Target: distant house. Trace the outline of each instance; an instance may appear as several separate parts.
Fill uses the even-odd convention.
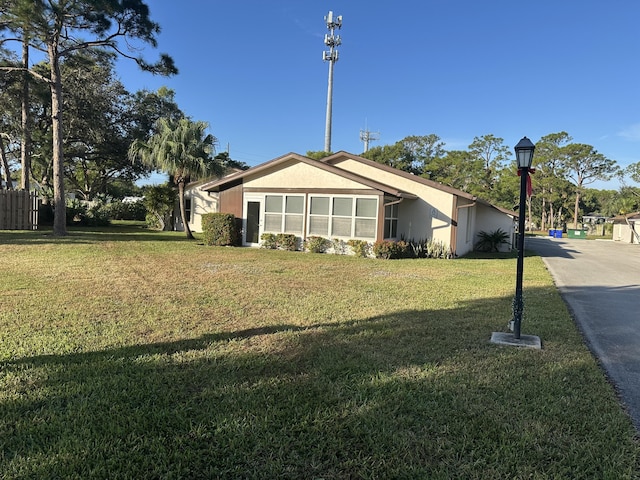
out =
[[[294,153],[290,153],[252,168],[210,181],[192,185],[187,190],[190,227],[194,231],[201,231],[200,217],[202,213],[218,211],[233,214],[243,222],[242,243],[246,246],[258,246],[263,233],[292,233],[304,239],[310,236],[320,236],[332,239],[359,239],[369,241],[411,239],[415,240],[430,239],[444,243],[456,255],[461,256],[472,250],[480,231],[491,232],[501,228],[513,239],[516,213],[496,206],[467,193],[346,152],[339,152],[321,160],[316,160]],[[502,247],[506,250],[512,248],[511,243]]]
[[[212,181],[212,179],[207,179],[201,181],[188,183],[185,187],[185,207],[186,219],[192,232],[202,232],[202,215],[206,213],[214,212],[218,211],[218,195],[207,191],[202,190],[201,185]],[[178,231],[183,231],[184,227],[179,209],[179,205],[176,204],[174,211],[174,217],[173,221],[174,229]]]
[[[621,215],[613,218],[613,240],[633,244],[640,244],[640,212],[636,212],[628,215]]]

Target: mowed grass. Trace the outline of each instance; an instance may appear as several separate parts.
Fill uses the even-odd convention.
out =
[[[215,248],[184,240],[181,234],[147,232],[138,228],[100,231],[74,231],[62,240],[40,232],[0,232],[0,334],[0,477],[8,479],[57,478],[113,478],[364,479],[537,478],[612,479],[639,478],[639,447],[632,425],[572,321],[539,257],[525,258],[525,316],[522,332],[542,336],[543,351],[502,347],[489,343],[491,331],[504,330],[511,316],[516,258],[390,261],[241,248]]]

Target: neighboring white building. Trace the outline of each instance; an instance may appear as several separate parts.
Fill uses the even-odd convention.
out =
[[[636,212],[636,213],[614,217],[613,222],[613,241],[620,241],[625,243],[640,244],[640,212]]]
[[[190,183],[185,186],[185,203],[186,215],[189,227],[194,232],[202,232],[202,215],[206,213],[218,212],[218,194],[211,192],[203,191],[200,187],[204,184],[211,181],[211,179]],[[174,212],[174,229],[178,231],[184,231],[184,226],[181,220],[179,205],[176,205]]]

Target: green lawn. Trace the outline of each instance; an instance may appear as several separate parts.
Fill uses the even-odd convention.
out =
[[[390,261],[251,249],[207,247],[176,234],[121,227],[88,232],[76,230],[62,240],[40,232],[0,232],[0,446],[1,479],[100,478],[376,479],[527,478],[611,479],[640,478],[639,445],[630,422],[579,334],[539,257],[525,258],[525,314],[522,333],[540,335],[544,348],[540,351],[496,346],[488,342],[492,331],[507,329],[515,284],[515,257]]]

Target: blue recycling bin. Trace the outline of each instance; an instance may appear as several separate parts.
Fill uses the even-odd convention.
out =
[[[555,230],[554,238],[562,238],[562,234],[563,234],[562,230],[558,229]]]

